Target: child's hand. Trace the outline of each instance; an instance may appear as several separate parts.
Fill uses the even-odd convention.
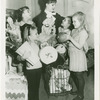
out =
[[[71,38],[71,37],[68,33],[66,36],[67,41],[68,40],[72,39]]]
[[[66,32],[69,36],[71,33],[72,32],[68,29],[67,28]]]
[[[25,60],[22,56],[18,55],[17,57],[18,61],[24,61]]]

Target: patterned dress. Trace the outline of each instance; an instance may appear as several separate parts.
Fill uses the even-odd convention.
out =
[[[79,49],[71,42],[69,44],[69,52],[68,50],[70,59],[69,63],[69,67],[70,71],[79,72],[83,71],[87,71],[87,61],[86,56],[84,50],[84,45],[83,48]],[[83,41],[83,38],[87,38],[88,36],[87,32],[85,32],[87,31],[83,29],[80,31],[73,30],[72,32],[72,36],[75,41],[79,43],[81,41]]]

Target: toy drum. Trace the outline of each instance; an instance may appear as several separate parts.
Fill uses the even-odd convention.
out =
[[[57,60],[58,54],[56,49],[51,46],[47,46],[43,48],[42,48],[39,54],[40,56],[41,61],[45,64],[49,64],[55,62]]]

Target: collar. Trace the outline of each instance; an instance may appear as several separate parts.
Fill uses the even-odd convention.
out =
[[[23,21],[19,22],[19,25],[22,26],[25,24],[29,24],[32,25],[34,23],[32,21],[24,22]]]
[[[55,12],[53,13],[46,10],[45,9],[45,13],[48,15],[45,17],[49,18],[57,14]]]

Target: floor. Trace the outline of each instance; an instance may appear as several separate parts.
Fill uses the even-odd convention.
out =
[[[90,70],[90,74],[88,77],[86,72],[85,74],[84,72],[85,83],[86,81],[85,86],[85,95],[84,100],[94,100],[94,73],[93,69]],[[40,96],[40,100],[72,100],[75,96],[68,94],[69,95],[54,97],[56,96],[49,96],[49,98],[44,89],[43,80],[41,79],[40,87],[40,91],[39,96]],[[75,87],[75,86],[74,85],[74,87]]]

